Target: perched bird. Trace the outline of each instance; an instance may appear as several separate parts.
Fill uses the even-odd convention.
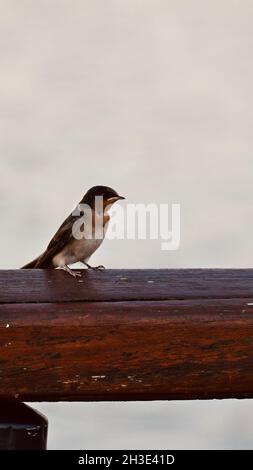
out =
[[[88,263],[90,257],[101,244],[105,235],[106,227],[110,219],[108,210],[112,204],[121,199],[125,199],[110,187],[102,186],[95,186],[88,190],[78,205],[75,211],[70,214],[60,227],[52,239],[44,252],[36,259],[22,267],[21,269],[31,269],[58,268],[66,271],[74,277],[81,276],[80,272],[71,270],[68,265],[81,261],[90,269],[100,270],[104,269],[104,266],[91,267]],[[90,210],[88,212],[89,218],[84,210],[84,216],[80,215],[82,211],[82,207],[86,207]],[[97,236],[97,227],[101,221],[99,236]],[[75,231],[75,224],[79,229],[82,225],[83,230]]]

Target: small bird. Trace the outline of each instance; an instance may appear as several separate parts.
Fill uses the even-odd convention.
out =
[[[77,211],[73,211],[61,225],[44,252],[36,259],[22,267],[21,269],[31,269],[58,268],[63,270],[75,277],[81,276],[81,272],[70,270],[69,265],[80,261],[90,269],[100,270],[105,269],[102,265],[92,267],[87,263],[90,257],[102,243],[110,217],[108,211],[112,204],[117,201],[125,198],[119,195],[116,191],[109,187],[103,186],[95,186],[88,190],[77,206]],[[74,236],[73,226],[81,221],[84,228],[81,238]],[[86,211],[82,219],[79,212],[82,211],[82,205],[89,208],[91,217],[85,217]],[[97,221],[101,220],[102,228],[102,236],[100,229],[100,234],[97,238]],[[98,199],[102,201],[102,205],[97,204]],[[87,233],[92,235],[84,237]]]

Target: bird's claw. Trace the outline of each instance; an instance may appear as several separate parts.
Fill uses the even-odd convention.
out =
[[[105,269],[105,266],[101,265],[96,266],[94,267],[90,265],[85,261],[83,261],[83,264],[89,269],[91,269],[97,271],[101,271]]]
[[[81,277],[82,277],[82,275],[80,271],[71,271],[71,273],[70,273],[74,278]]]
[[[105,270],[105,266],[101,265],[99,265],[93,268],[93,269],[98,271],[102,271]]]
[[[72,270],[67,266],[63,266],[63,267],[58,268],[65,271],[75,278],[80,277],[82,277],[82,275],[80,271],[76,271]]]

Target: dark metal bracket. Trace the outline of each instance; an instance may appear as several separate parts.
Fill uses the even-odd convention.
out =
[[[8,401],[8,402],[0,402],[0,450],[46,450],[47,442],[47,438],[48,422],[46,417],[29,406],[21,402]]]

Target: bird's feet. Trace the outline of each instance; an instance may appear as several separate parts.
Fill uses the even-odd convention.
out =
[[[95,267],[91,267],[91,269],[98,271],[102,271],[106,269],[105,266],[101,265],[99,265]]]
[[[65,271],[75,278],[80,277],[82,277],[82,275],[80,271],[76,271],[72,270],[66,265],[62,267],[57,268]]]
[[[91,269],[97,271],[101,271],[105,270],[105,267],[103,265],[99,265],[94,267],[88,264],[87,262],[83,261],[83,263],[88,267],[86,268]]]

